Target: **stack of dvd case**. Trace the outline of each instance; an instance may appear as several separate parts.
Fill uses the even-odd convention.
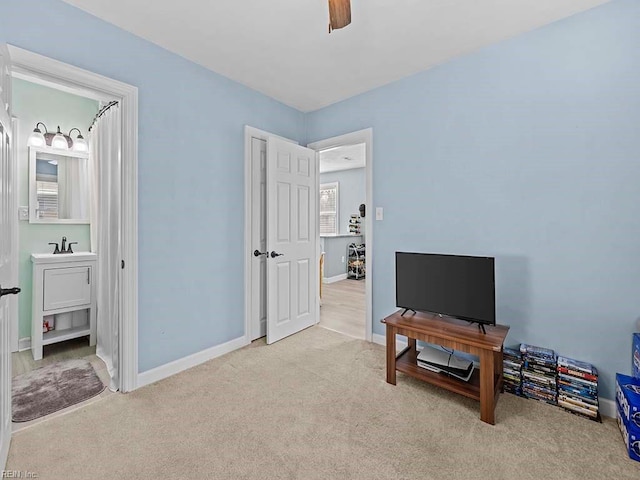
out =
[[[522,356],[519,350],[514,348],[503,348],[503,366],[504,390],[513,394],[520,396],[522,396]]]
[[[525,397],[542,401],[553,405],[557,405],[557,365],[555,352],[550,349],[524,344],[520,344],[520,350],[523,359],[522,380],[522,392]]]
[[[596,368],[591,364],[562,356],[558,356],[557,360],[558,382],[558,405],[571,412],[589,418],[593,420],[600,421],[599,406],[597,389],[598,385],[598,373]]]

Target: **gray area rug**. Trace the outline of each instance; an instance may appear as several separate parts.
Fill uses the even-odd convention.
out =
[[[101,393],[105,387],[88,360],[74,359],[55,363],[39,368],[14,378],[12,386],[12,422],[26,422],[52,413],[88,399]]]

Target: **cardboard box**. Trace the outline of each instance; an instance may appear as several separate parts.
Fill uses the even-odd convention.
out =
[[[616,376],[616,402],[622,416],[624,422],[635,427],[640,428],[640,379],[617,373]]]
[[[622,412],[619,404],[616,413],[616,419],[628,454],[630,459],[640,462],[640,428],[631,425],[624,421]]]
[[[640,379],[640,333],[633,333],[632,350],[632,376]]]

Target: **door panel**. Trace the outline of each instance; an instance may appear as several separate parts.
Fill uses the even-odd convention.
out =
[[[298,186],[298,192],[297,196],[298,202],[298,229],[297,242],[307,242],[310,240],[309,231],[311,221],[309,203],[310,205],[310,189],[306,186]]]
[[[267,343],[272,343],[317,323],[317,311],[316,307],[318,282],[316,207],[318,193],[316,159],[315,151],[269,136],[267,143],[267,246],[271,254],[267,260]]]
[[[291,321],[290,311],[291,299],[291,273],[290,262],[286,261],[282,261],[276,265],[277,275],[276,285],[278,286],[277,293],[278,297],[277,306],[276,325],[281,326]]]
[[[91,302],[91,267],[86,267],[56,268],[48,269],[44,270],[44,286],[43,311],[52,310],[84,305],[89,305]]]
[[[5,45],[0,45],[0,286],[4,288],[11,288],[15,286],[10,284],[12,280],[11,247],[11,240],[13,236],[13,224],[10,220],[10,216],[17,213],[10,210],[15,193],[11,187],[10,169],[12,140],[11,134],[10,105],[11,86],[9,53]],[[11,322],[8,296],[0,296],[0,471],[5,466],[11,438],[11,367],[10,344],[10,326]]]
[[[302,259],[297,261],[297,277],[299,282],[298,295],[298,316],[308,315],[310,312],[309,292],[310,293],[309,279],[310,273],[309,274],[310,265],[308,259]]]

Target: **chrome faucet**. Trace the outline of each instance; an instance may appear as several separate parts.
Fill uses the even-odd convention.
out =
[[[66,244],[67,240],[66,236],[64,236],[62,237],[61,248],[61,253],[66,253]]]

